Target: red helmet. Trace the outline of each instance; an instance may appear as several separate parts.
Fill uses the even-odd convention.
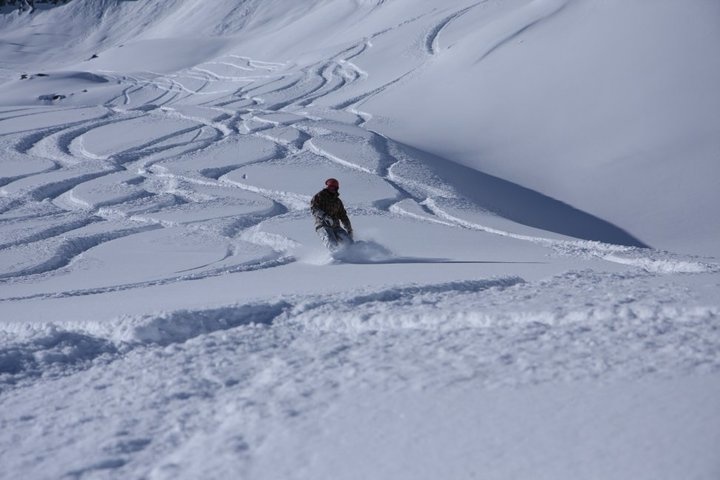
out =
[[[339,189],[339,183],[337,179],[333,178],[328,178],[325,182],[326,187],[331,190],[336,189],[334,190]]]

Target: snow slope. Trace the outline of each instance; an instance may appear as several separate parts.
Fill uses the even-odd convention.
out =
[[[720,34],[717,2],[546,0],[389,0],[77,1],[31,15],[0,15],[0,478],[649,478],[718,478],[720,347],[720,273],[717,202],[720,65],[713,50]],[[330,176],[338,178],[358,240],[344,255],[332,257],[322,247],[309,217],[308,202]]]
[[[711,1],[685,2],[560,1],[534,1],[516,13],[489,20],[485,27],[469,34],[473,25],[487,20],[485,3],[448,22],[436,38],[435,60],[422,72],[388,95],[378,95],[363,107],[395,120],[386,130],[395,138],[545,194],[612,222],[653,247],[717,256],[720,225],[715,207],[720,201],[715,183],[718,177],[717,162],[720,151],[720,61],[714,47],[720,43],[720,4]],[[442,94],[429,94],[441,86]]]

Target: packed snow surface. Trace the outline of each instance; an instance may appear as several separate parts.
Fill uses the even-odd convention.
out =
[[[153,1],[73,0],[70,4],[29,13],[0,13],[0,478],[292,479],[329,478],[720,479],[720,188],[720,3],[712,1],[474,0],[175,0]],[[310,217],[309,201],[328,177],[336,177],[355,232],[355,245],[333,255],[323,248]]]

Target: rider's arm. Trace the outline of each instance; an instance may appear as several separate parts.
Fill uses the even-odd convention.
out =
[[[343,204],[341,203],[341,209],[339,217],[340,221],[345,229],[349,232],[348,233],[352,234],[352,226]]]
[[[316,220],[316,225],[319,226],[326,222],[324,221],[328,215],[322,207],[322,202],[318,193],[311,199],[311,213]]]

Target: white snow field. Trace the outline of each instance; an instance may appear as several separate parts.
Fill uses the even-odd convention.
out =
[[[0,479],[719,479],[720,475],[720,70],[720,3],[714,0],[73,0],[65,5],[23,14],[3,6],[0,15]],[[308,202],[328,177],[336,177],[358,241],[341,255],[330,256],[315,233]]]

